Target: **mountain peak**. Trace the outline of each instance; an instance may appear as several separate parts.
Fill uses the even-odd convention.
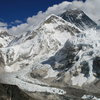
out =
[[[65,12],[71,15],[75,14],[76,15],[80,14],[84,14],[84,12],[82,10],[78,9],[69,9]]]
[[[37,30],[45,31],[45,33],[49,33],[62,32],[60,33],[64,32],[68,32],[72,35],[75,35],[75,33],[79,33],[82,31],[80,29],[75,26],[75,25],[71,23],[66,21],[66,20],[63,19],[59,16],[52,14],[51,15],[47,17],[43,23],[41,24]]]
[[[55,23],[57,19],[58,20],[62,21],[63,19],[58,16],[54,14],[52,14],[46,18],[44,22],[44,23],[48,24],[51,23]],[[63,22],[64,22],[64,21],[63,20]]]
[[[68,10],[62,14],[60,16],[65,20],[71,23],[72,23],[82,30],[84,30],[90,28],[96,28],[97,26],[97,24],[85,14],[82,10],[78,9],[70,9]]]

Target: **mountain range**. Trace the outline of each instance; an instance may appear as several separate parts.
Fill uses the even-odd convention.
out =
[[[3,30],[0,34],[0,80],[1,86],[0,84],[0,89],[4,90],[8,92],[6,94],[3,90],[4,93],[0,95],[1,99],[4,100],[8,100],[4,98],[8,98],[10,100],[45,100],[43,99],[50,100],[99,100],[100,96],[100,79],[99,81],[100,70],[99,65],[100,67],[100,37],[99,32],[98,25],[81,10],[77,9],[69,9],[59,15],[52,14],[50,15],[44,20],[35,28],[34,27],[32,32],[28,30],[23,34],[19,36],[15,36]],[[19,93],[18,92],[19,90],[21,94],[21,97]],[[17,92],[17,97],[16,98],[16,94]]]

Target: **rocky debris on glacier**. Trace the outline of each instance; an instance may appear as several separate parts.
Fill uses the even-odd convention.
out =
[[[96,96],[89,95],[85,95],[81,97],[83,98],[81,99],[86,100],[100,100],[100,98],[94,97]]]

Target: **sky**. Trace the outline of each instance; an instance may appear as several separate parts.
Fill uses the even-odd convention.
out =
[[[10,27],[11,27],[10,25],[16,25],[21,23],[25,22],[27,18],[37,14],[39,11],[46,11],[47,8],[54,5],[54,4],[58,4],[64,1],[65,0],[0,0],[0,22],[5,22],[5,26],[7,24],[9,24],[9,28]],[[65,1],[70,1],[70,2],[74,0],[67,0]],[[86,0],[82,0],[84,1]]]

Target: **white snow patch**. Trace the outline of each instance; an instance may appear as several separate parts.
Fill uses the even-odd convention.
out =
[[[9,66],[5,66],[4,69],[6,72],[13,72],[14,70]]]
[[[79,74],[78,76],[74,77],[71,78],[72,82],[72,85],[76,85],[81,86],[87,81],[87,78],[83,76],[85,75],[83,74]]]
[[[51,68],[50,68],[47,73],[48,75],[43,78],[55,77],[56,77],[59,72],[57,71],[55,71]]]
[[[77,17],[77,19],[81,19],[83,15],[81,14],[80,13]]]

